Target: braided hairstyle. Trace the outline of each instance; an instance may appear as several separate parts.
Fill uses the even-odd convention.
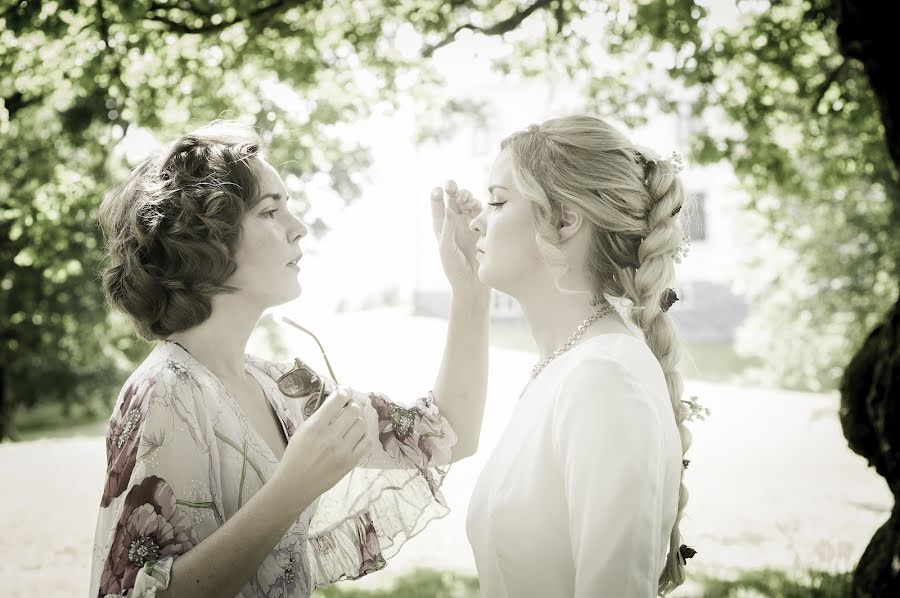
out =
[[[174,333],[194,327],[207,319],[212,312],[212,297],[217,294],[235,292],[225,282],[236,269],[234,255],[240,237],[243,215],[259,201],[256,171],[252,159],[263,157],[262,142],[255,132],[230,121],[217,121],[180,138],[162,154],[150,157],[134,168],[125,180],[106,194],[99,208],[98,219],[106,244],[106,265],[101,272],[102,286],[109,306],[127,315],[137,336],[149,341],[163,339]]]
[[[513,134],[501,143],[501,150],[510,149],[514,158],[513,179],[517,188],[531,203],[537,246],[557,282],[569,267],[560,246],[559,230],[563,203],[581,212],[592,230],[587,259],[588,274],[596,296],[624,298],[630,302],[629,317],[643,333],[648,346],[657,358],[665,377],[684,455],[691,445],[691,433],[685,424],[689,411],[682,400],[683,382],[677,368],[681,349],[676,328],[661,304],[664,293],[674,282],[674,253],[682,244],[683,232],[680,215],[686,201],[684,189],[673,165],[639,149],[605,121],[587,116],[573,116],[554,119]],[[666,595],[685,581],[685,557],[682,551],[679,525],[689,494],[683,482],[686,459],[682,466],[678,508],[670,539],[666,563],[659,580],[658,592]]]

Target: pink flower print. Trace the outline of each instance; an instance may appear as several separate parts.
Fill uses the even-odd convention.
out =
[[[200,543],[191,525],[189,517],[177,509],[173,491],[166,481],[156,476],[150,476],[131,488],[125,499],[122,512],[114,534],[114,538],[102,573],[99,594],[122,594],[133,587],[139,570],[147,563],[152,563],[166,557],[180,555]]]
[[[288,414],[284,414],[284,423],[286,435],[288,440],[292,437],[296,430],[296,425],[292,417]]]
[[[384,450],[392,457],[405,460],[413,464],[423,477],[433,495],[438,498],[439,485],[429,469],[434,453],[433,438],[441,438],[445,436],[439,412],[430,393],[428,397],[418,399],[413,407],[408,409],[392,403],[385,397],[377,393],[370,393],[369,398],[378,416],[379,440]]]
[[[141,436],[141,428],[148,412],[150,399],[155,382],[154,378],[147,377],[131,383],[126,390],[121,403],[118,421],[109,422],[106,437],[106,446],[108,466],[105,484],[101,500],[101,507],[108,507],[113,500],[126,490],[135,464]]]
[[[382,569],[386,565],[386,561],[382,555],[376,531],[370,514],[368,511],[360,515],[357,520],[359,537],[358,544],[360,551],[361,564],[359,574],[361,576]]]
[[[412,410],[397,405],[391,402],[385,397],[377,393],[370,393],[369,398],[378,416],[379,441],[386,452],[395,457],[403,454],[415,459],[416,450],[419,440],[416,428],[416,413]]]

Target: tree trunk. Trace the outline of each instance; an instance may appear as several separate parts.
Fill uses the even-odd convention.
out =
[[[851,595],[855,597],[900,596],[900,511],[897,500],[900,489],[900,297],[885,318],[870,334],[846,369],[841,385],[841,424],[850,448],[865,458],[888,483],[895,500],[890,517],[873,536],[854,572]],[[896,56],[900,54],[900,35],[896,32],[900,14],[900,3],[859,0],[840,0],[837,32],[842,52],[847,58],[860,60],[878,102],[890,157],[900,174],[900,84],[896,75]],[[892,218],[896,229],[900,229],[900,207],[894,199]],[[900,272],[894,273],[900,283]]]
[[[12,398],[7,391],[6,378],[6,369],[0,364],[0,442],[11,437],[12,429],[12,416],[14,412],[12,402]]]
[[[883,323],[873,330],[846,369],[841,385],[841,424],[851,449],[867,459],[877,472],[885,478],[895,498],[895,503],[889,518],[875,534],[864,552],[854,574],[851,595],[855,597],[900,596],[900,514],[897,500],[900,489],[900,297]]]

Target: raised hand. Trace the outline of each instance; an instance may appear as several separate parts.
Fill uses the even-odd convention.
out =
[[[316,412],[305,421],[290,439],[276,474],[277,480],[289,494],[303,496],[310,502],[335,485],[341,478],[358,464],[367,451],[366,430],[362,406],[352,400],[351,390],[339,387],[328,396]]]
[[[444,188],[437,187],[432,190],[431,201],[433,230],[438,243],[442,266],[455,294],[468,297],[484,295],[490,291],[478,280],[478,268],[475,245],[480,235],[470,229],[470,223],[483,209],[468,190],[459,190],[454,180],[449,180]]]

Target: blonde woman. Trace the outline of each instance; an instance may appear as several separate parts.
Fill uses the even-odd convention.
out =
[[[444,356],[432,393],[399,405],[381,394],[336,387],[333,379],[317,375],[304,362],[276,363],[244,353],[248,337],[266,308],[292,300],[301,292],[303,241],[308,229],[292,212],[283,180],[266,160],[263,145],[255,132],[227,123],[217,123],[179,138],[171,147],[140,164],[102,202],[98,216],[108,247],[102,283],[110,305],[128,317],[138,335],[156,346],[123,385],[106,432],[107,471],[97,519],[90,596],[165,597],[308,597],[315,588],[380,570],[405,541],[448,510],[440,489],[449,464],[476,451],[486,388],[488,295],[471,266],[474,238],[462,219],[451,215],[440,237],[444,268],[454,292]],[[350,338],[342,342],[368,342],[373,351],[385,350],[385,339]],[[454,238],[470,240],[465,252],[455,244]]]
[[[479,477],[467,514],[467,532],[475,557],[483,595],[487,598],[646,598],[667,593],[684,581],[685,558],[694,552],[681,544],[679,525],[688,495],[682,480],[691,435],[683,423],[688,415],[678,371],[679,343],[667,310],[673,300],[673,264],[684,240],[679,215],[686,199],[675,161],[660,160],[640,149],[602,120],[583,115],[550,120],[504,139],[490,175],[489,200],[483,211],[468,195],[461,201],[477,239],[478,277],[486,285],[512,296],[520,303],[541,356],[505,430]],[[610,301],[627,306],[624,318]]]

